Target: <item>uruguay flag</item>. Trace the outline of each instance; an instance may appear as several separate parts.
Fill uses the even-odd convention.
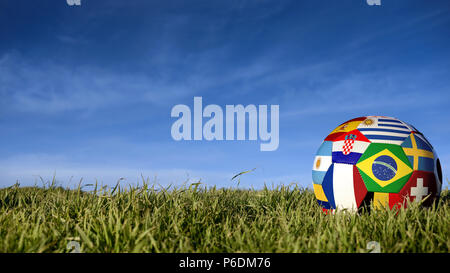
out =
[[[401,145],[403,141],[407,138],[412,131],[416,131],[416,129],[409,125],[397,119],[388,117],[372,116],[368,116],[365,120],[360,123],[357,129],[369,140],[374,143],[383,143]]]

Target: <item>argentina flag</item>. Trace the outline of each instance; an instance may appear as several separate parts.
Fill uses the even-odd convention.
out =
[[[332,142],[330,141],[324,141],[320,147],[319,148],[316,154],[312,171],[312,175],[313,183],[316,184],[322,184],[323,179],[326,173],[332,162]]]

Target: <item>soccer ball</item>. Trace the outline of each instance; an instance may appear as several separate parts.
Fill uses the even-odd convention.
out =
[[[325,211],[337,209],[355,211],[362,207],[371,203],[376,207],[406,207],[407,201],[420,201],[423,206],[429,206],[440,196],[442,181],[442,173],[440,163],[436,153],[430,143],[421,132],[411,125],[395,118],[383,116],[367,116],[353,119],[341,124],[324,139],[315,156],[312,173],[314,193],[319,203]]]

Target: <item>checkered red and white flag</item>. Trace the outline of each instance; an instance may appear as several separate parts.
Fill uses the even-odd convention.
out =
[[[350,134],[345,136],[344,145],[342,147],[343,151],[342,151],[344,155],[346,155],[350,154],[351,150],[353,149],[353,145],[357,136],[352,134]]]

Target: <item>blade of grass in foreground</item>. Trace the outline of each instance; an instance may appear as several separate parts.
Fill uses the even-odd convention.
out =
[[[367,243],[373,241],[378,242],[381,252],[449,252],[450,246],[450,195],[448,190],[443,191],[439,202],[427,209],[412,204],[409,209],[397,212],[389,210],[373,210],[369,213],[354,214],[342,213],[325,215],[317,203],[313,191],[292,185],[272,187],[265,187],[261,190],[206,187],[199,183],[178,188],[172,186],[167,188],[151,186],[144,179],[141,187],[120,188],[119,183],[112,189],[96,186],[92,192],[84,191],[79,186],[76,190],[64,189],[49,183],[49,187],[19,187],[18,185],[0,190],[0,252],[68,252],[68,238],[78,238],[82,252],[368,252]]]

